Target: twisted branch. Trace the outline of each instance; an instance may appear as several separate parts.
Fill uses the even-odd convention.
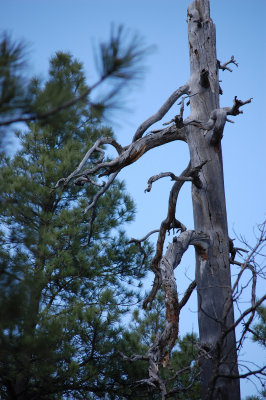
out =
[[[187,179],[185,178],[192,178],[193,183],[197,185],[197,187],[201,187],[202,184],[199,177],[199,172],[204,165],[205,165],[207,161],[204,161],[198,166],[191,168],[190,163],[186,169],[182,173],[178,178],[174,184],[170,192],[168,204],[168,211],[167,216],[162,222],[160,228],[156,246],[156,252],[151,262],[150,267],[155,274],[152,290],[143,303],[143,308],[146,309],[149,305],[151,305],[161,284],[161,276],[159,268],[159,263],[162,257],[163,248],[167,231],[171,229],[180,229],[182,233],[187,229],[180,221],[175,218],[176,206],[178,195],[184,183]]]
[[[136,356],[135,354],[131,360],[137,360],[141,359],[149,361],[149,378],[140,381],[139,383],[160,388],[163,400],[167,397],[167,393],[165,383],[160,376],[159,371],[160,365],[166,366],[169,361],[170,354],[177,340],[179,328],[179,316],[182,309],[187,302],[196,286],[196,281],[192,282],[187,289],[181,301],[178,300],[177,288],[173,270],[180,264],[182,257],[189,245],[199,246],[207,249],[209,237],[203,233],[197,233],[191,230],[183,231],[178,237],[174,238],[172,243],[168,247],[166,252],[160,263],[159,269],[160,271],[162,286],[165,293],[165,299],[167,323],[162,333],[157,335],[155,341],[145,356]]]

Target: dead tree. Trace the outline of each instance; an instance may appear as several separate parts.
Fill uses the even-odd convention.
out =
[[[140,245],[150,234],[158,232],[158,236],[155,254],[151,263],[151,269],[155,275],[152,290],[144,302],[143,308],[150,307],[159,287],[165,291],[166,317],[166,327],[145,356],[124,357],[130,360],[146,360],[149,364],[149,377],[140,382],[161,389],[162,399],[170,397],[172,392],[167,394],[166,383],[160,378],[159,367],[167,364],[178,335],[179,315],[195,287],[197,287],[199,332],[200,338],[199,354],[202,388],[202,399],[240,400],[240,395],[235,328],[230,267],[230,254],[232,247],[228,234],[224,186],[221,142],[226,122],[232,122],[227,116],[236,116],[242,112],[241,107],[252,100],[241,101],[235,97],[231,106],[220,108],[219,97],[221,90],[219,83],[219,70],[230,70],[229,63],[236,64],[234,57],[223,64],[217,60],[215,26],[210,17],[209,0],[195,0],[188,8],[187,16],[190,57],[190,77],[187,83],[175,90],[158,111],[139,126],[134,135],[132,143],[123,147],[112,138],[104,137],[96,142],[70,176],[59,180],[56,187],[68,185],[73,179],[76,184],[83,185],[87,182],[94,182],[92,176],[107,177],[95,197],[86,210],[91,212],[91,222],[89,232],[89,240],[93,227],[93,221],[97,212],[97,200],[106,191],[118,174],[120,170],[137,161],[144,153],[163,144],[179,140],[186,142],[190,153],[190,162],[186,169],[178,176],[171,172],[162,173],[149,179],[147,191],[151,190],[152,183],[166,176],[170,176],[174,182],[169,198],[168,212],[159,229],[148,234],[141,240],[133,239]],[[187,289],[183,298],[179,301],[174,273],[189,245],[195,246],[196,268],[195,280]],[[185,181],[191,181],[194,219],[194,229],[188,230],[176,217],[176,205],[179,192]],[[165,128],[145,133],[154,123],[162,119],[175,102],[182,97],[180,112]],[[179,230],[179,235],[175,237],[163,256],[163,248],[167,231],[173,228]],[[117,158],[105,161],[103,146],[108,144],[117,150]],[[100,152],[100,157],[93,167],[87,165],[92,155]],[[185,99],[190,107],[190,116],[183,121]],[[259,303],[254,302],[253,308]]]

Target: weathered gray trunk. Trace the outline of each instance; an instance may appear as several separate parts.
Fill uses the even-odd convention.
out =
[[[198,312],[200,343],[202,349],[200,362],[202,383],[202,399],[240,400],[239,379],[224,378],[212,379],[218,372],[223,375],[238,376],[235,337],[233,329],[219,346],[219,339],[222,331],[232,324],[234,319],[232,305],[223,323],[223,315],[225,304],[231,296],[231,284],[229,254],[229,245],[223,175],[222,153],[220,143],[211,144],[212,131],[207,132],[195,126],[189,125],[188,142],[192,166],[198,165],[208,159],[200,174],[203,185],[201,189],[192,184],[192,191],[195,231],[207,233],[210,237],[210,244],[208,252],[196,251],[196,277],[198,296]],[[190,55],[190,95],[195,95],[190,98],[191,114],[190,118],[205,122],[209,119],[211,112],[219,107],[219,83],[216,53],[216,41],[215,26],[210,18],[209,0],[197,0],[188,7],[188,28]]]

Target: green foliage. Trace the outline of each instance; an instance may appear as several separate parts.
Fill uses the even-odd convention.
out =
[[[252,336],[253,341],[257,342],[263,346],[264,348],[266,344],[266,308],[265,306],[261,306],[259,307],[258,307],[257,311],[259,318],[259,323],[255,324],[252,329],[253,337]]]
[[[121,26],[117,28],[112,26],[110,38],[109,42],[100,44],[100,48],[98,66],[101,77],[111,76],[122,81],[128,81],[132,79],[132,76],[135,79],[139,77],[143,71],[141,63],[144,55],[149,49],[143,46],[139,37],[135,35],[133,36]]]
[[[121,95],[129,83],[133,82],[141,76],[143,71],[142,64],[143,56],[151,49],[144,46],[138,36],[132,34],[120,26],[116,28],[112,28],[109,42],[100,43],[97,61],[98,71],[100,76],[98,81],[93,83],[90,87],[86,87],[84,77],[80,75],[80,63],[73,60],[71,70],[65,68],[69,55],[64,53],[58,53],[57,57],[51,60],[50,76],[54,78],[53,82],[47,82],[45,91],[40,92],[38,78],[34,79],[31,83],[23,72],[26,58],[25,45],[21,42],[15,42],[8,34],[3,34],[0,38],[0,127],[4,127],[18,121],[42,121],[47,124],[52,116],[57,120],[59,112],[83,101],[90,105],[91,112],[97,120],[101,119],[104,113],[112,107],[121,106]],[[104,83],[104,94],[101,99],[99,93],[97,99],[88,103],[88,94]],[[76,87],[71,89],[71,94],[69,98],[69,84],[78,76],[75,82]],[[7,131],[2,128],[0,134],[0,140]]]
[[[244,399],[247,400],[264,400],[266,397],[266,391],[263,391],[261,394],[261,396],[251,395],[253,396],[248,396]]]
[[[249,396],[245,398],[247,399],[245,400],[259,400],[261,399],[257,396]]]
[[[0,224],[2,231],[0,237],[0,353],[0,399],[38,400],[124,398],[116,396],[125,380],[118,364],[116,352],[121,346],[122,335],[121,318],[133,302],[140,300],[135,287],[144,276],[151,251],[149,245],[145,246],[148,257],[140,269],[143,256],[139,253],[136,245],[129,245],[122,225],[134,218],[134,204],[125,192],[124,183],[117,181],[99,200],[92,232],[90,232],[90,214],[84,216],[83,209],[93,198],[97,189],[92,184],[83,187],[71,185],[63,190],[52,190],[58,179],[70,174],[78,164],[82,156],[98,137],[113,134],[110,130],[101,126],[91,114],[89,101],[87,95],[79,102],[46,119],[44,123],[29,123],[27,130],[18,132],[20,147],[13,159],[3,156],[1,160],[0,185]],[[42,112],[72,98],[87,90],[82,65],[69,54],[59,53],[51,60],[48,81],[43,85],[35,79],[31,85],[31,92],[38,112]],[[135,286],[128,285],[129,277]]]
[[[30,99],[26,84],[25,83],[25,77],[23,73],[25,66],[25,56],[26,50],[24,45],[20,42],[15,42],[5,33],[4,33],[0,42],[0,117],[9,117],[21,111],[21,109],[28,109],[30,105]]]

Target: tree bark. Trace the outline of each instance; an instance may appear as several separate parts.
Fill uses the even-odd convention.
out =
[[[200,172],[202,188],[192,185],[192,194],[195,231],[207,233],[210,238],[210,245],[207,252],[196,251],[196,278],[198,298],[198,313],[200,344],[200,362],[203,399],[240,400],[240,394],[237,363],[235,334],[232,330],[220,344],[219,339],[223,331],[234,322],[233,305],[225,317],[223,316],[225,304],[232,297],[229,255],[229,243],[224,188],[222,154],[220,141],[212,142],[212,136],[217,135],[214,128],[207,132],[197,126],[189,125],[187,139],[189,147],[192,167],[208,160]],[[218,66],[216,54],[216,37],[215,26],[210,17],[209,0],[195,0],[188,8],[188,32],[190,56],[190,92],[191,120],[208,121],[212,111],[219,108],[219,87]],[[231,376],[231,378],[218,378],[219,374]]]

